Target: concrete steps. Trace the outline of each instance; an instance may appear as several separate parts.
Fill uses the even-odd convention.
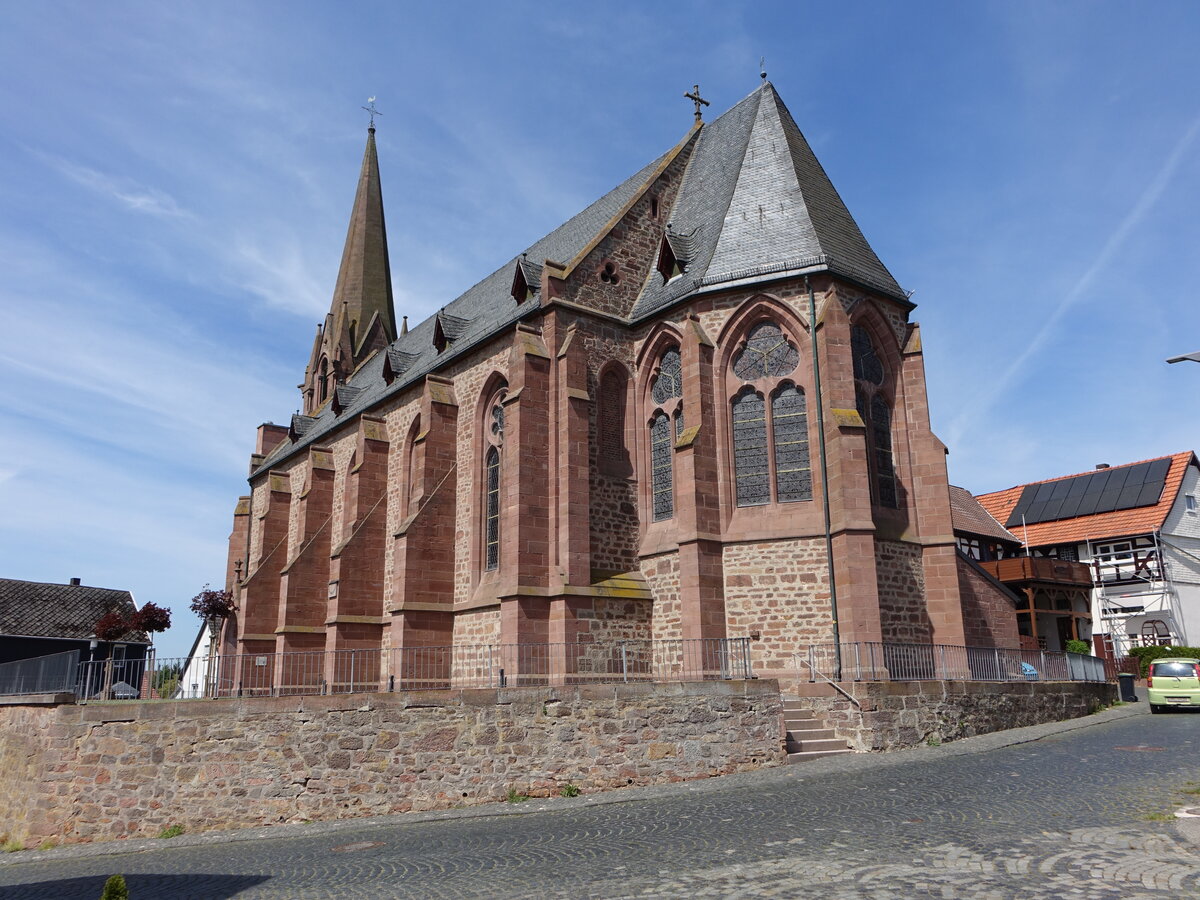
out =
[[[812,709],[802,706],[796,701],[783,699],[783,712],[784,724],[787,732],[786,739],[787,761],[790,765],[822,757],[852,753],[846,742],[837,738],[833,730],[817,717]]]

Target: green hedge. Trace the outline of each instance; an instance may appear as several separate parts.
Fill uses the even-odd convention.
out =
[[[1153,660],[1165,657],[1183,657],[1200,658],[1200,648],[1192,647],[1168,646],[1144,646],[1130,648],[1129,655],[1140,660],[1141,677],[1145,678],[1148,674],[1150,664]]]

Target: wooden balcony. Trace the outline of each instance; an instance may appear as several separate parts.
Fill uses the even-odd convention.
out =
[[[1006,584],[1029,583],[1034,582],[1057,585],[1070,585],[1090,588],[1093,582],[1091,569],[1086,564],[1050,558],[1019,557],[978,563],[982,568],[998,580]]]

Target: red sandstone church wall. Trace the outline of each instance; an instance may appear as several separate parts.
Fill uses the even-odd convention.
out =
[[[732,637],[743,637],[758,633],[761,641],[755,645],[755,664],[767,669],[793,669],[795,654],[811,644],[827,644],[833,641],[832,622],[824,539],[813,537],[728,545],[724,549],[725,596],[728,634]]]
[[[960,556],[956,559],[964,628],[967,646],[986,647],[1019,648],[1020,643],[1015,606],[1013,600],[980,572]]]
[[[478,489],[481,458],[477,452],[479,407],[486,399],[481,394],[489,377],[496,372],[508,378],[509,341],[501,341],[487,348],[489,354],[459,364],[450,373],[458,406],[457,429],[457,489],[455,521],[455,557],[454,604],[470,602],[477,581],[471,543],[479,540],[478,506],[474,499]]]
[[[582,340],[588,359],[588,392],[591,399],[589,418],[589,532],[592,570],[601,573],[623,573],[637,571],[641,529],[637,506],[637,485],[632,465],[636,454],[629,437],[638,434],[638,420],[631,387],[634,376],[635,346],[625,329],[581,317],[576,340]],[[623,408],[623,416],[618,417],[616,399],[603,392],[601,378],[614,361],[620,365],[615,370],[624,374],[627,380],[623,397],[619,398]],[[628,463],[628,472],[622,473],[615,460],[602,457],[613,432],[618,432],[615,443],[623,450]]]
[[[906,542],[877,540],[875,550],[882,637],[883,642],[924,643],[931,640],[932,632],[926,602],[921,545]]]

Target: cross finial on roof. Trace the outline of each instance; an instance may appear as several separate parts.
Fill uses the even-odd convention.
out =
[[[375,127],[374,120],[376,115],[383,115],[375,107],[375,97],[373,96],[368,98],[368,102],[369,106],[360,107],[370,114],[369,130],[374,133]]]
[[[695,121],[698,123],[702,121],[702,114],[701,107],[710,105],[709,101],[703,99],[700,95],[698,83],[693,88],[693,92],[685,93],[684,97],[693,101],[695,105]]]

